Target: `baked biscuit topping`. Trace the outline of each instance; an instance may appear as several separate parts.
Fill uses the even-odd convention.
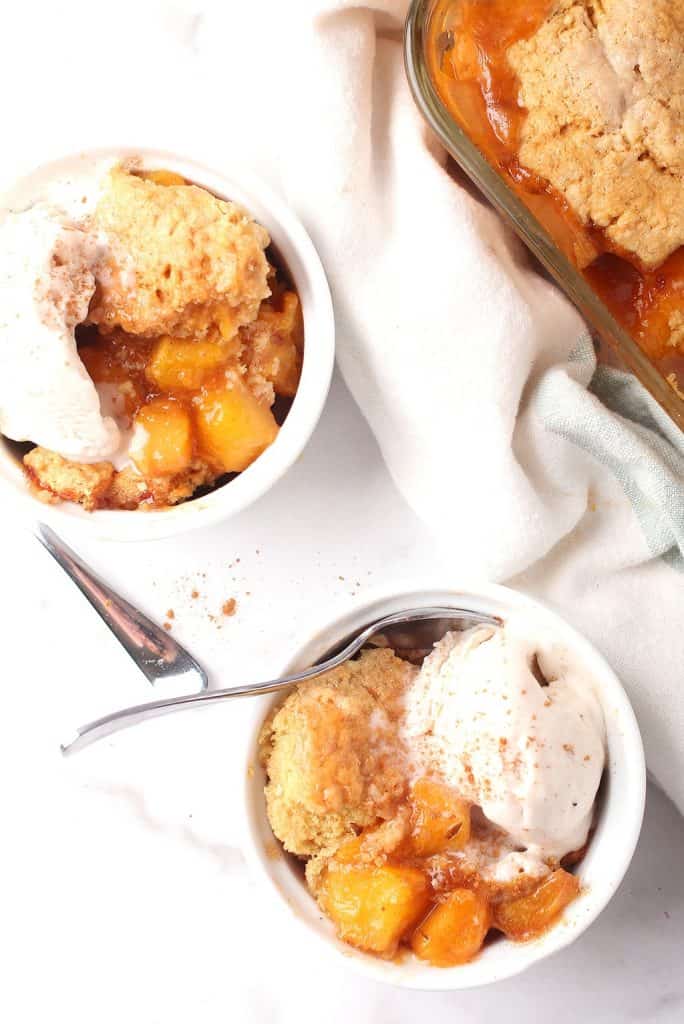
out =
[[[110,253],[109,265],[99,278],[98,287],[89,315],[89,322],[108,327],[118,326],[131,334],[149,336],[204,337],[213,325],[219,324],[224,339],[255,318],[261,301],[271,294],[267,281],[269,267],[264,252],[270,241],[267,232],[238,207],[180,179],[179,184],[160,184],[118,168],[112,172],[110,181],[95,212],[95,229],[106,234]]]
[[[261,737],[262,760],[268,765],[269,781],[266,791],[269,819],[287,850],[300,856],[330,854],[362,828],[391,817],[406,790],[406,768],[396,742],[397,724],[406,687],[416,674],[416,669],[386,649],[365,652],[358,661],[350,661],[324,676],[299,685],[265,725]]]
[[[536,34],[511,46],[507,55],[520,83],[520,103],[528,112],[521,131],[519,158],[525,166],[545,178],[565,196],[583,220],[604,229],[609,239],[618,247],[635,255],[647,269],[658,266],[684,242],[684,205],[681,200],[684,163],[684,4],[681,0],[607,0],[558,0]]]

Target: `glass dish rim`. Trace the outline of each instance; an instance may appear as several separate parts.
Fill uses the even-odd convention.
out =
[[[404,58],[407,77],[414,101],[421,113],[444,147],[478,189],[512,227],[593,328],[616,349],[626,365],[676,425],[684,433],[684,402],[648,358],[636,342],[617,322],[603,303],[577,270],[561,252],[541,225],[449,113],[433,85],[425,57],[425,30],[435,0],[412,0],[405,24],[404,41]]]

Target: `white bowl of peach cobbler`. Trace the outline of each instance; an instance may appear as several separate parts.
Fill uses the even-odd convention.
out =
[[[4,195],[0,212],[0,473],[17,494],[43,501],[42,517],[76,520],[100,534],[123,540],[165,535],[225,518],[261,495],[299,455],[315,426],[327,394],[334,357],[334,327],[330,295],[320,261],[304,229],[279,199],[244,171],[236,179],[167,153],[114,150],[65,158],[40,168]]]
[[[486,586],[467,591],[441,589],[379,597],[318,632],[288,667],[294,670],[316,662],[364,627],[387,614],[410,608],[459,607],[498,617],[500,624],[477,625],[447,632],[430,650],[412,651],[408,661],[387,647],[369,648],[343,666],[262,701],[248,742],[246,792],[246,851],[272,903],[279,905],[323,948],[377,979],[419,989],[458,989],[489,983],[515,974],[573,941],[599,914],[617,888],[631,860],[641,827],[645,790],[645,764],[639,731],[630,704],[616,676],[595,649],[557,616],[526,597],[502,587]]]

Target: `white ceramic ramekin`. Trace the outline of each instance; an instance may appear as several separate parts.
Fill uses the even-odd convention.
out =
[[[249,171],[215,170],[170,152],[122,148],[114,148],[71,155],[44,165],[19,181],[0,201],[2,208],[32,199],[46,182],[85,170],[102,160],[136,159],[143,168],[172,170],[219,196],[236,201],[267,229],[292,277],[302,304],[305,340],[302,376],[293,404],[275,442],[244,472],[211,493],[166,510],[142,511],[101,510],[89,513],[74,504],[42,505],[28,493],[19,462],[4,439],[0,437],[0,480],[8,497],[15,499],[14,512],[30,523],[39,518],[72,534],[111,540],[146,540],[165,537],[219,522],[239,512],[265,493],[298,458],[317,424],[328,393],[334,361],[334,319],[329,287],[318,255],[304,228],[284,202]]]
[[[537,940],[517,944],[502,938],[486,946],[478,958],[468,964],[451,968],[435,968],[409,956],[397,963],[384,961],[341,943],[306,888],[300,868],[276,844],[267,819],[263,791],[265,779],[258,760],[257,741],[261,725],[271,707],[283,697],[279,694],[264,698],[258,703],[246,748],[244,847],[253,873],[261,884],[262,893],[274,910],[285,911],[293,925],[328,954],[346,962],[351,968],[381,981],[408,988],[427,990],[455,990],[484,985],[515,975],[574,941],[594,921],[615,893],[629,865],[640,833],[644,807],[646,778],[643,748],[637,722],[627,697],[615,674],[592,645],[553,613],[523,595],[501,586],[485,585],[459,591],[442,587],[391,595],[382,594],[317,631],[286,667],[292,669],[312,664],[345,637],[386,614],[403,609],[433,605],[466,607],[503,616],[526,608],[581,660],[593,681],[602,704],[607,729],[607,765],[595,831],[587,853],[578,869],[583,891],[558,924]],[[302,953],[302,970],[311,968]]]

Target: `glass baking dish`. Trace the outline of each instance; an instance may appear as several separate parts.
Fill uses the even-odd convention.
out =
[[[413,0],[405,26],[405,58],[408,80],[417,106],[448,152],[485,196],[510,223],[521,238],[565,292],[603,341],[615,350],[623,363],[640,381],[682,431],[684,431],[684,401],[626,330],[621,327],[589,284],[557,246],[544,228],[457,122],[440,97],[430,74],[427,49],[429,23],[437,0]]]

